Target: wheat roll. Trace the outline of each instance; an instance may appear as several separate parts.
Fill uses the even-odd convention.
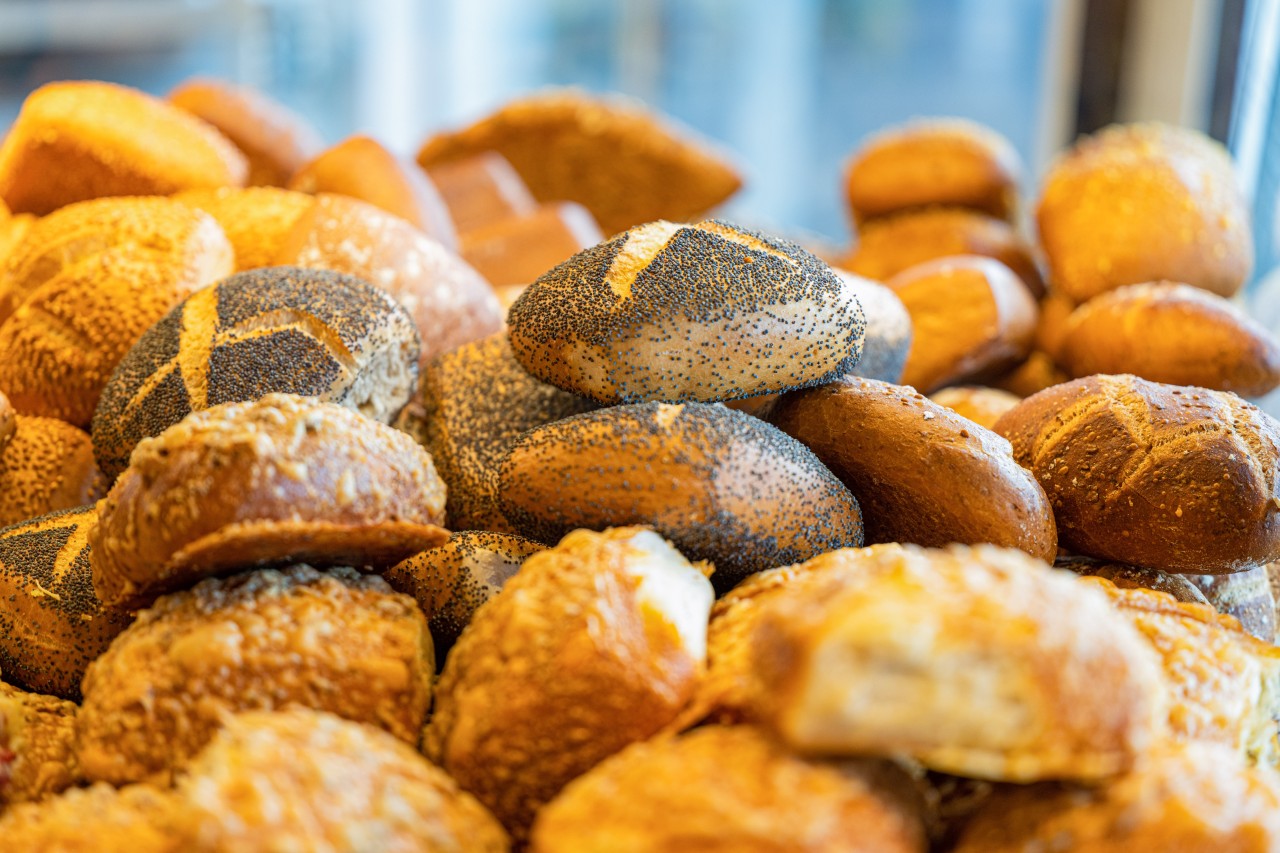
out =
[[[0,681],[0,815],[14,804],[43,800],[77,784],[80,778],[75,742],[75,718],[78,708],[74,703],[57,697],[27,692]]]
[[[463,235],[460,255],[496,289],[527,285],[572,256],[601,242],[605,238],[587,209],[571,201],[541,205],[528,215],[511,217],[472,230]]]
[[[509,161],[495,151],[488,151],[477,155],[427,166],[426,172],[440,194],[460,235],[464,235],[472,231],[508,218],[533,213],[537,206],[537,202]]]
[[[837,270],[838,274],[849,284],[863,311],[866,327],[862,355],[848,374],[890,382],[900,382],[913,337],[913,329],[911,317],[901,299],[890,289],[876,282]]]
[[[185,191],[172,196],[175,200],[205,212],[212,216],[222,228],[234,251],[236,273],[275,265],[281,247],[293,232],[303,215],[312,209],[317,201],[306,194],[278,188],[277,187],[221,188]]]
[[[1189,575],[1189,580],[1202,590],[1209,603],[1220,612],[1237,619],[1245,632],[1268,643],[1273,642],[1277,631],[1276,604],[1265,566],[1256,566],[1245,571],[1224,575]]]
[[[955,386],[942,389],[930,395],[932,401],[985,428],[991,430],[1002,415],[1020,402],[1019,396],[997,388],[974,386]]]
[[[537,378],[603,403],[642,402],[718,401],[781,391],[827,381],[854,368],[863,348],[865,320],[852,286],[799,246],[715,220],[687,226],[661,221],[638,227],[577,255],[548,272],[517,298],[508,316],[512,347],[524,367]]]
[[[16,415],[12,437],[0,453],[0,525],[10,525],[60,510],[83,506],[101,497],[107,485],[94,459],[91,438],[82,430],[57,419]]]
[[[244,185],[249,170],[242,154],[213,127],[177,108],[134,89],[108,83],[76,81],[45,84],[28,95],[19,114],[0,147],[0,195],[13,211],[44,215],[71,203],[107,196],[164,195],[191,188]]]
[[[771,426],[743,412],[707,404],[672,405],[651,403],[613,407],[575,416],[529,431],[514,445],[501,463],[498,494],[501,511],[519,534],[550,544],[575,528],[595,529],[632,524],[650,525],[692,559],[709,560],[717,567],[713,582],[722,591],[753,572],[804,560],[829,549],[863,544],[863,520],[858,501],[808,448]]]

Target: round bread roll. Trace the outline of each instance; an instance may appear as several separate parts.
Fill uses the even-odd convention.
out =
[[[441,355],[424,367],[421,382],[424,434],[423,441],[447,486],[446,523],[452,529],[473,529],[512,532],[498,505],[499,462],[520,436],[528,430],[597,408],[596,403],[542,382],[529,375],[515,358],[506,333],[499,333]]]
[[[0,681],[0,816],[13,804],[43,800],[76,784],[80,778],[75,749],[75,718],[78,708],[74,703],[51,696],[29,693]],[[12,842],[8,836],[0,834],[6,841],[6,849],[23,849],[7,846]]]
[[[47,853],[178,853],[175,813],[178,807],[170,793],[149,785],[132,785],[119,790],[110,785],[99,784],[86,788],[74,788],[43,802],[21,804],[0,813],[0,833],[8,850]]]
[[[649,525],[674,543],[687,557],[714,562],[716,588],[725,590],[753,572],[804,560],[830,549],[863,544],[863,521],[858,501],[807,448],[762,421],[725,407],[702,404],[673,405],[650,403],[609,408],[574,416],[527,432],[501,462],[498,492],[501,510],[518,533],[549,544],[576,528],[596,529],[631,524]]]
[[[1019,549],[1051,563],[1058,552],[1052,507],[1035,478],[1015,461],[1009,443],[992,432],[932,401],[910,388],[851,377],[820,387],[784,395],[769,415],[772,423],[809,448],[860,500],[868,543],[901,542],[932,546],[990,543]]]
[[[989,430],[994,428],[995,424],[1002,415],[1020,402],[1021,398],[1001,389],[977,386],[954,386],[942,389],[930,395],[932,401]]]
[[[170,103],[212,125],[242,152],[248,163],[247,183],[252,186],[284,186],[290,176],[323,147],[323,140],[305,119],[258,91],[214,79],[194,78],[181,84],[167,95]]]
[[[1268,643],[1273,642],[1277,631],[1276,606],[1265,566],[1257,566],[1244,571],[1225,575],[1190,575],[1189,580],[1202,590],[1209,603],[1221,613],[1237,618],[1245,632]]]
[[[508,218],[475,229],[463,235],[461,254],[495,289],[501,298],[513,288],[526,286],[551,269],[576,254],[601,242],[605,238],[589,211],[574,202],[558,202],[544,205],[529,214]]]
[[[110,604],[144,605],[159,594],[189,587],[197,580],[250,566],[305,561],[320,565],[391,566],[413,554],[443,544],[448,535],[442,528],[445,488],[425,450],[405,434],[341,406],[288,395],[271,394],[251,403],[224,404],[194,414],[137,446],[128,467],[99,506],[98,523],[90,534],[93,587]]]
[[[1183,282],[1224,296],[1233,295],[1249,277],[1253,261],[1253,245],[1247,204],[1237,184],[1228,153],[1217,143],[1195,130],[1156,124],[1114,125],[1080,141],[1049,170],[1037,211],[1038,227],[1054,287],[1078,303],[1120,286],[1162,280]]]
[[[510,848],[506,833],[492,816],[444,772],[424,759],[415,749],[380,730],[325,713],[302,708],[273,712],[247,712],[233,716],[191,763],[178,782],[178,794],[183,805],[182,850],[209,853],[234,850],[243,853],[271,853],[287,850],[467,851],[471,853],[506,853]]]
[[[76,427],[55,419],[17,415],[13,435],[0,454],[0,525],[8,526],[52,512],[81,506],[93,502],[105,492],[106,484],[94,460],[92,444],[88,435]]]
[[[858,362],[847,374],[889,382],[900,382],[912,341],[913,331],[911,316],[899,297],[890,289],[873,281],[836,270],[851,288],[863,311],[866,323],[866,329],[862,354]]]
[[[564,785],[629,744],[651,737],[669,723],[692,694],[705,660],[706,624],[714,593],[703,575],[653,531],[625,527],[601,533],[577,530],[553,549],[531,556],[497,596],[481,607],[449,656],[438,683],[434,711],[424,737],[423,751],[493,812],[518,842],[524,841],[537,810],[554,797]]]
[[[439,668],[443,669],[445,657],[481,605],[496,596],[506,582],[519,570],[526,558],[545,549],[543,545],[520,536],[484,531],[453,532],[444,544],[413,556],[384,571],[382,575],[394,590],[413,596],[427,617]]]
[[[1032,349],[1038,308],[1028,292],[1008,267],[992,259],[975,256],[955,256],[922,263],[893,277],[888,283],[910,312],[913,328],[913,338],[901,381],[928,393],[946,385],[997,374],[1024,359]]]
[[[757,728],[712,726],[675,738],[663,738],[631,746],[579,778],[540,812],[533,831],[531,853],[559,853],[570,850],[606,850],[622,853],[680,853],[691,850],[736,850],[757,853],[923,853],[928,848],[918,806],[884,783],[892,780],[905,790],[909,785],[904,772],[884,766],[860,767],[819,763],[796,757]]]
[[[458,236],[444,202],[426,174],[416,165],[402,160],[373,138],[357,134],[322,152],[299,168],[288,181],[288,189],[310,194],[337,193],[365,201],[408,222],[450,250],[457,250]]]
[[[214,218],[223,229],[234,250],[236,271],[241,272],[274,265],[281,246],[288,238],[304,214],[315,206],[316,200],[306,194],[273,187],[225,188],[193,190],[176,194],[173,199],[205,212]]]
[[[487,151],[467,158],[430,165],[426,172],[446,205],[459,234],[464,234],[511,217],[527,215],[535,211],[537,203],[522,180],[509,161],[495,151]]]
[[[1125,286],[1098,296],[1076,309],[1067,319],[1061,336],[1059,361],[1073,377],[1103,373],[1130,373],[1152,381],[1178,385],[1195,385],[1252,397],[1261,396],[1280,386],[1280,340],[1226,299],[1188,285],[1165,282]]]
[[[190,414],[222,403],[254,400],[271,393],[291,393],[336,402],[381,422],[391,422],[409,399],[416,383],[419,340],[410,316],[390,296],[354,277],[323,271],[292,268],[271,268],[238,274],[193,294],[148,330],[120,362],[103,391],[92,424],[94,451],[102,469],[111,480],[124,470],[138,441],[158,434]]]
[[[27,96],[19,115],[0,146],[0,195],[13,211],[44,215],[71,203],[107,196],[164,195],[190,188],[244,185],[248,170],[246,161],[234,145],[208,124],[171,105],[136,90],[100,81],[50,82]]]
[[[1054,567],[1069,570],[1083,576],[1093,576],[1103,578],[1121,589],[1146,589],[1167,594],[1180,602],[1204,605],[1210,605],[1206,596],[1190,576],[1180,575],[1149,568],[1096,560],[1077,556],[1058,557]]]
[[[1181,573],[1216,574],[1235,572],[1280,557],[1280,423],[1233,394],[1148,382],[1137,377],[1100,375],[1066,382],[1028,398],[1001,418],[995,429],[1011,441],[1017,462],[1033,472],[1052,502],[1062,545],[1073,553]]]
[[[539,202],[576,201],[589,209],[607,235],[655,220],[694,221],[735,193],[742,184],[740,174],[724,153],[666,117],[655,115],[638,101],[618,96],[595,96],[576,89],[557,89],[537,93],[510,102],[490,116],[462,130],[437,134],[424,143],[416,159],[426,169],[493,150],[509,160]]]
[[[877,133],[853,154],[846,169],[846,192],[855,224],[907,209],[941,205],[973,209],[1001,219],[1014,220],[1017,210],[1017,186],[1022,170],[1020,158],[1008,140],[992,130],[974,122],[955,118],[935,118],[918,120]]]
[[[688,226],[661,221],[638,227],[577,255],[548,272],[518,297],[508,316],[512,347],[525,368],[538,378],[606,404],[647,401],[716,401],[775,392],[824,382],[851,371],[861,355],[865,326],[863,314],[851,285],[799,246],[712,220]]]
[[[402,304],[414,320],[422,340],[421,362],[500,330],[504,317],[493,290],[483,278],[448,250],[401,219],[356,199],[323,192],[302,216],[277,253],[275,263],[330,270],[357,276],[388,292]]]
[[[266,569],[229,578],[205,580],[189,590],[160,598],[89,667],[83,683],[84,701],[76,721],[80,760],[87,779],[117,784],[148,779],[163,780],[204,747],[231,713],[243,710],[271,710],[297,704],[382,728],[409,744],[416,745],[430,700],[433,653],[426,621],[413,599],[393,592],[381,578],[339,568],[323,574],[304,564],[282,570]]]
[[[1020,365],[990,381],[992,386],[1021,398],[1025,398],[1051,387],[1065,382],[1070,379],[1045,351],[1033,350]]]

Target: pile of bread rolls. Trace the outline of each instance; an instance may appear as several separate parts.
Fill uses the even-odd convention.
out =
[[[1230,302],[1252,271],[1249,219],[1225,151],[1195,132],[1157,125],[1116,126],[1079,141],[1053,164],[1029,207],[1016,152],[993,131],[959,120],[914,121],[865,141],[845,173],[855,244],[827,255],[708,215],[741,186],[740,170],[717,148],[627,99],[560,91],[517,100],[468,128],[431,136],[413,164],[365,136],[326,149],[304,120],[257,93],[201,79],[161,100],[108,83],[59,83],[33,91],[0,147],[0,787],[0,848],[9,851],[713,851],[1280,851],[1280,654],[1271,563],[1280,560],[1280,424],[1246,400],[1280,387],[1280,343]]]

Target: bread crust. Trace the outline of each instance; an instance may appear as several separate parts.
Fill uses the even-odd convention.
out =
[[[462,236],[460,255],[496,289],[530,284],[546,272],[574,255],[603,241],[604,236],[588,210],[575,202],[558,202],[539,206],[534,212],[501,220],[472,230]]]
[[[59,793],[81,781],[74,739],[74,722],[78,707],[72,702],[52,696],[30,693],[0,681],[0,754],[9,752],[13,761],[7,762],[0,756],[0,816],[9,807],[18,803],[39,801]]]
[[[315,199],[303,193],[272,187],[253,187],[239,188],[224,187],[220,188],[185,191],[172,196],[175,200],[205,212],[214,218],[222,228],[234,250],[236,273],[274,265],[280,247],[288,238],[302,216],[316,204]]]
[[[425,170],[447,206],[457,231],[461,235],[510,217],[530,214],[536,209],[537,203],[519,175],[508,161],[494,150],[459,159],[428,165]]]
[[[105,493],[107,484],[94,459],[90,437],[83,431],[58,419],[16,415],[13,436],[0,453],[0,525],[12,525],[53,512],[82,506],[96,500]]]
[[[1121,589],[1143,589],[1168,594],[1178,601],[1194,604],[1206,605],[1210,604],[1205,594],[1193,580],[1193,576],[1174,574],[1155,569],[1076,556],[1059,556],[1054,564],[1056,568],[1069,570],[1079,575],[1103,578]]]
[[[175,834],[175,812],[179,807],[168,792],[149,785],[133,785],[120,789],[103,783],[86,788],[74,788],[43,802],[21,804],[0,813],[0,834],[9,849],[47,853],[180,853]]]
[[[936,391],[929,396],[932,401],[989,430],[993,429],[995,424],[1002,415],[1021,401],[1020,397],[1002,389],[979,386],[953,386]]]

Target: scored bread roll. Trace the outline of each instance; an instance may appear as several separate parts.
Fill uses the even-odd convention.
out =
[[[489,151],[461,159],[428,165],[426,171],[447,206],[458,233],[462,235],[504,219],[533,213],[538,205],[519,175],[507,160],[495,151]]]
[[[1225,575],[1188,575],[1189,581],[1202,591],[1210,604],[1220,612],[1236,618],[1245,632],[1268,643],[1273,642],[1277,631],[1276,604],[1265,566],[1256,566],[1247,570]]]
[[[57,419],[16,415],[13,436],[0,453],[0,525],[11,525],[56,511],[82,506],[95,500],[105,492],[106,483],[94,459],[91,439],[84,431]]]
[[[150,785],[133,785],[120,789],[103,783],[86,788],[74,788],[42,802],[21,804],[0,813],[0,834],[9,850],[50,853],[178,853],[175,813],[179,809],[170,793]]]
[[[240,272],[275,265],[280,246],[286,241],[303,215],[315,205],[315,200],[306,194],[273,187],[224,188],[192,190],[176,194],[173,198],[177,201],[205,212],[214,218],[223,229],[234,250],[235,258],[235,271]]]
[[[47,83],[28,95],[19,114],[0,147],[0,195],[13,211],[44,215],[71,203],[107,196],[164,195],[191,188],[244,185],[248,170],[244,156],[213,127],[177,108],[134,89],[101,81]]]
[[[912,318],[899,297],[888,288],[871,280],[835,270],[851,288],[863,311],[866,327],[862,354],[857,363],[847,374],[889,382],[900,382],[913,337]]]
[[[1004,413],[1018,404],[1021,398],[1016,395],[997,388],[974,386],[955,386],[942,389],[930,395],[932,401],[990,430]]]
[[[462,235],[461,256],[496,288],[527,285],[573,255],[600,243],[605,237],[585,207],[572,202],[558,202],[539,206],[537,210],[525,215],[506,218],[472,230]]]
[[[39,801],[63,791],[81,781],[74,741],[77,706],[72,702],[52,696],[29,693],[0,681],[0,816],[11,806],[18,803]],[[8,846],[11,842],[9,836],[0,834]]]

